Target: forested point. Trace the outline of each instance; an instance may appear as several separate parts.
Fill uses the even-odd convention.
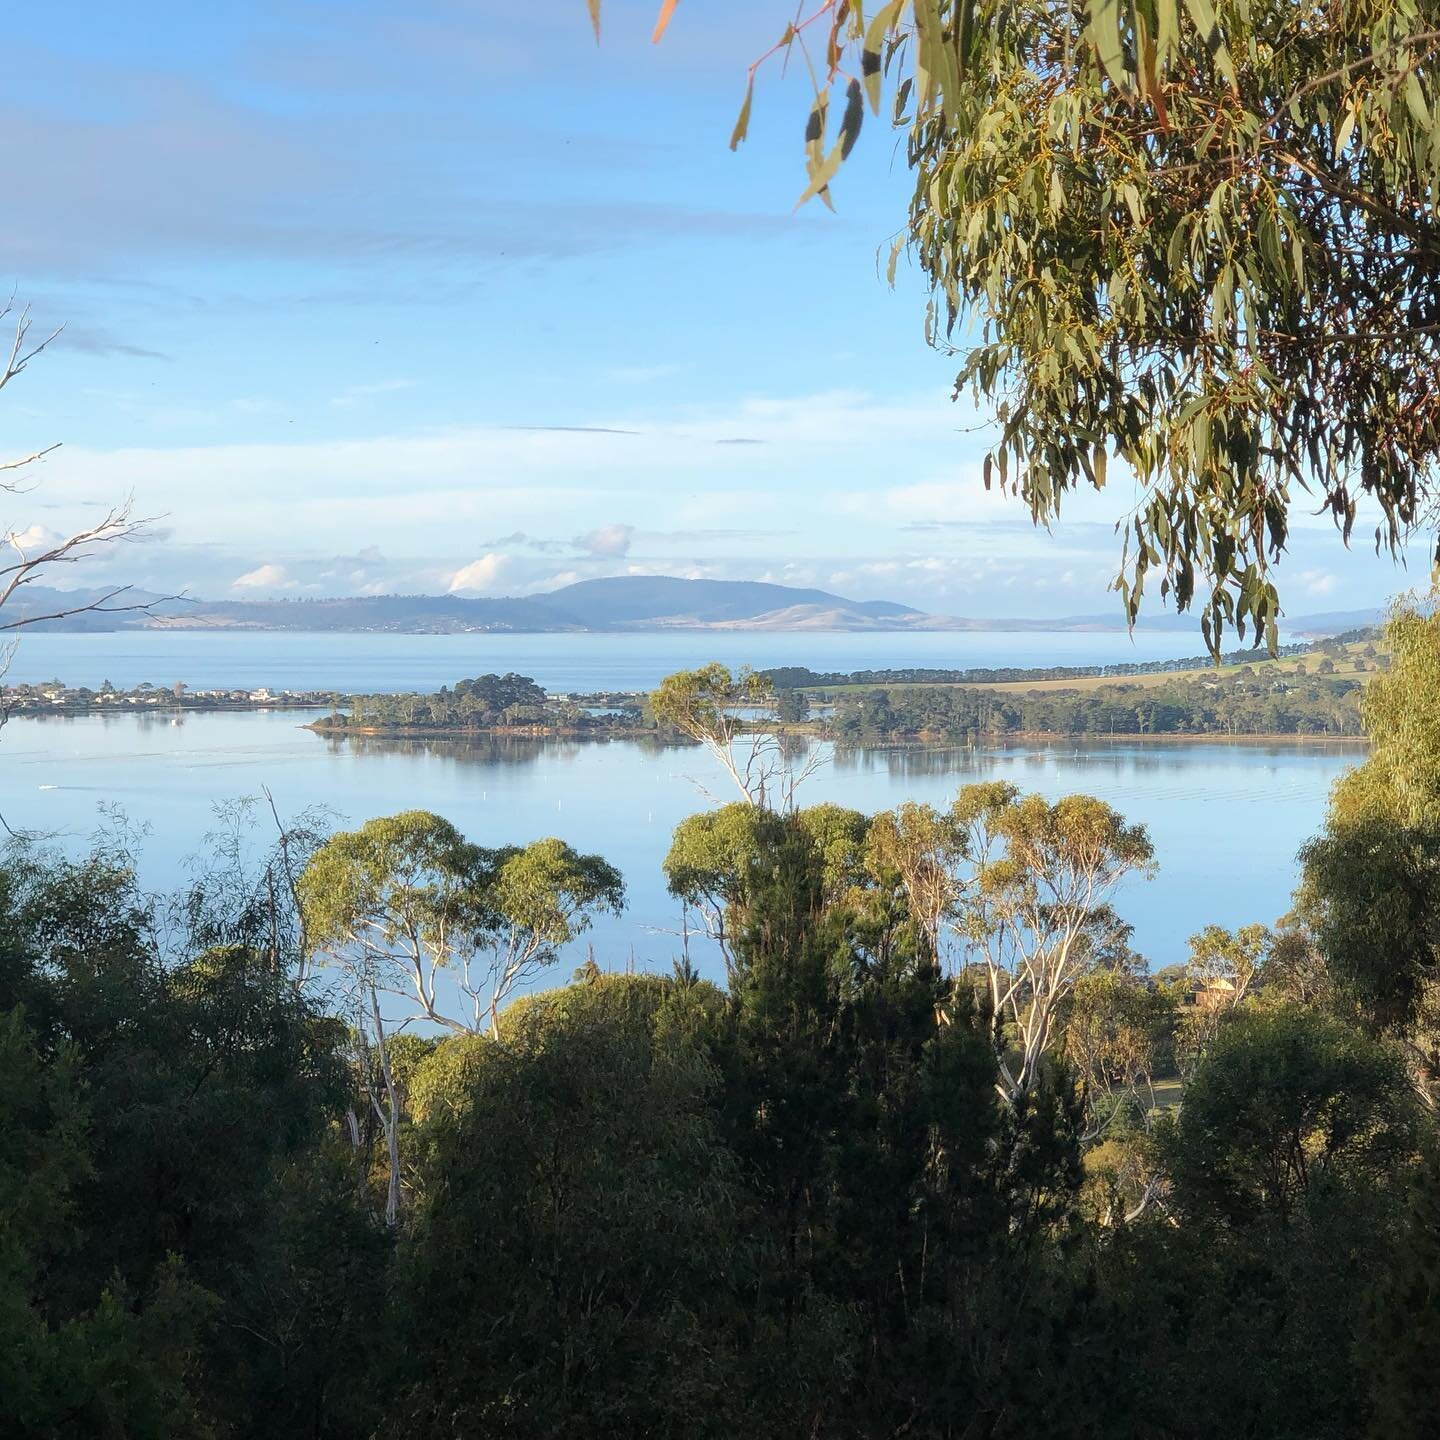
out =
[[[831,722],[836,739],[860,743],[890,739],[962,739],[1019,735],[1046,737],[1162,736],[1167,735],[1253,736],[1286,735],[1358,737],[1363,734],[1361,711],[1362,680],[1317,675],[1279,686],[1261,676],[1237,676],[1229,680],[1176,681],[1144,688],[1116,685],[1080,692],[996,693],[986,690],[944,686],[877,688],[842,697]]]
[[[735,799],[679,825],[664,870],[684,921],[671,974],[627,974],[620,957],[594,954],[564,983],[593,919],[625,905],[619,872],[557,839],[487,849],[428,812],[406,812],[333,834],[313,815],[284,823],[267,851],[239,843],[259,812],[239,810],[180,894],[146,895],[121,834],[79,861],[15,840],[0,864],[0,1060],[11,1117],[0,1141],[0,1433],[15,1437],[762,1436],[1422,1436],[1440,1403],[1440,1156],[1436,1126],[1440,907],[1440,618],[1411,611],[1390,625],[1391,668],[1365,692],[1370,756],[1339,785],[1282,921],[1190,936],[1186,963],[1152,975],[1123,918],[1125,888],[1164,865],[1144,830],[1089,796],[1045,800],[1000,782],[966,786],[944,810],[910,803],[876,815],[795,801],[782,743],[730,731],[725,706],[751,687],[716,667],[669,678],[651,706],[733,763]]]

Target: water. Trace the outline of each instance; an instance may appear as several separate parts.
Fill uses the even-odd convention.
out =
[[[677,821],[710,803],[695,787],[698,779],[724,799],[723,778],[702,751],[630,741],[494,740],[479,742],[327,740],[303,729],[296,713],[201,713],[180,716],[126,715],[11,720],[0,734],[0,810],[8,824],[53,832],[75,848],[96,828],[99,804],[112,801],[152,829],[144,853],[143,878],[156,889],[173,885],[213,824],[212,804],[269,787],[286,815],[320,803],[334,809],[342,826],[411,807],[437,810],[482,844],[512,843],[555,833],[582,850],[600,852],[623,871],[631,903],[623,919],[599,924],[591,937],[603,965],[667,965],[677,950],[678,908],[665,893],[659,865]],[[841,755],[805,786],[805,802],[834,801],[872,812],[909,798],[943,805],[963,782],[1001,777],[1051,797],[1078,791],[1094,793],[1149,827],[1161,867],[1158,879],[1129,884],[1116,900],[1120,913],[1136,926],[1138,946],[1157,967],[1184,958],[1186,937],[1210,923],[1271,922],[1287,908],[1298,848],[1319,826],[1330,784],[1363,753],[1350,745],[1129,744],[963,749],[876,749]],[[696,956],[715,975],[713,956]]]
[[[909,633],[688,632],[605,634],[477,634],[455,635],[333,634],[199,631],[124,631],[113,633],[27,633],[20,642],[6,679],[12,684],[58,678],[71,685],[98,688],[106,678],[122,689],[147,681],[167,688],[179,680],[193,688],[236,687],[357,692],[430,691],[476,674],[516,672],[530,676],[548,690],[567,692],[648,689],[672,671],[714,661],[760,668],[791,664],[844,672],[873,668],[1085,665],[1185,658],[1204,652],[1198,636],[1180,633]]]

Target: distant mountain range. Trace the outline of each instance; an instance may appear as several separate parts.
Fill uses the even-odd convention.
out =
[[[36,626],[50,630],[218,629],[419,633],[672,631],[677,630],[1042,632],[1123,630],[1120,608],[1102,614],[1048,619],[974,619],[932,614],[889,601],[855,601],[825,591],[749,581],[696,580],[659,576],[632,576],[587,580],[530,597],[384,596],[238,601],[161,600],[151,611],[88,612]],[[31,589],[11,599],[3,614],[12,621],[90,601],[105,592]],[[1296,634],[1328,634],[1375,623],[1380,611],[1366,610],[1294,618],[1285,629]],[[1199,632],[1195,617],[1158,613],[1143,617],[1139,629]],[[131,604],[159,598],[138,593],[124,597]]]

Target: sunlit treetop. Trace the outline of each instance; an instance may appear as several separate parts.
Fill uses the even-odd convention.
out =
[[[1124,478],[1128,503],[1117,588],[1132,621],[1150,581],[1181,610],[1197,603],[1208,640],[1217,651],[1227,626],[1275,638],[1280,605],[1271,570],[1286,546],[1292,505],[1330,513],[1346,542],[1355,529],[1391,550],[1433,521],[1440,420],[1440,236],[1434,209],[1440,145],[1436,76],[1440,3],[1430,0],[898,0],[868,9],[856,0],[819,0],[784,26],[778,45],[752,67],[732,146],[745,139],[757,82],[771,56],[802,52],[814,88],[805,127],[806,200],[829,195],[869,113],[903,131],[916,186],[894,258],[908,250],[933,287],[926,334],[960,358],[957,386],[996,418],[997,436],[984,464],[985,482],[1023,500],[1038,524],[1059,517],[1067,493]],[[655,29],[659,39],[677,9],[667,0]]]

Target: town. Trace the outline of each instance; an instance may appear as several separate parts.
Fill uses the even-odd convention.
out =
[[[341,697],[330,691],[299,691],[241,687],[192,689],[180,680],[164,687],[145,681],[130,689],[118,689],[107,680],[98,688],[66,685],[60,678],[36,683],[25,683],[0,687],[0,714],[41,714],[60,715],[143,708],[161,710],[289,709],[306,710],[333,706]]]

